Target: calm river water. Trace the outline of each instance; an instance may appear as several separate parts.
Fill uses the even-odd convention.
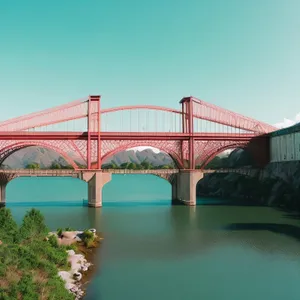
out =
[[[289,300],[300,300],[300,220],[272,208],[247,206],[230,206],[223,203],[217,204],[208,199],[199,199],[199,205],[195,208],[170,205],[170,186],[166,181],[150,175],[114,175],[112,181],[104,187],[104,206],[101,210],[82,207],[82,199],[86,199],[86,184],[76,179],[56,178],[49,179],[41,178],[27,178],[17,179],[9,184],[7,192],[7,206],[11,208],[14,217],[19,221],[30,207],[35,207],[41,210],[45,216],[48,226],[52,229],[69,226],[81,229],[88,227],[94,227],[103,232],[105,239],[98,255],[100,266],[88,288],[86,300],[118,300],[122,299],[139,300],[180,300],[184,299],[235,300]]]

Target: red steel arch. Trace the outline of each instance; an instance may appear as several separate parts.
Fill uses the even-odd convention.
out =
[[[205,102],[194,97],[186,97],[181,100],[179,109],[170,108],[152,105],[136,105],[122,106],[105,109],[100,109],[100,95],[91,95],[81,100],[53,108],[6,121],[0,123],[0,132],[9,132],[7,137],[3,134],[0,147],[0,160],[6,158],[14,152],[22,148],[33,146],[38,146],[52,149],[61,156],[77,170],[78,166],[70,156],[69,151],[76,152],[87,166],[87,170],[91,168],[91,163],[97,161],[99,170],[101,165],[101,160],[119,151],[138,146],[150,146],[163,150],[171,156],[179,168],[195,169],[196,154],[201,153],[198,158],[202,168],[216,155],[222,151],[234,147],[246,147],[265,163],[268,159],[268,139],[261,140],[254,138],[275,130],[274,127],[264,123]],[[65,125],[61,123],[66,123],[66,130],[51,133],[51,141],[48,128],[43,131],[41,127],[58,124]],[[84,129],[77,132],[68,128],[69,121],[83,119]],[[111,113],[123,111],[119,119],[115,117],[116,123],[105,123],[110,117],[104,117]],[[128,118],[123,122],[126,111],[136,111],[138,118]],[[102,130],[101,120],[108,127],[112,126],[112,130]],[[253,135],[245,138],[244,133]],[[23,132],[32,129],[36,132]],[[224,126],[221,131],[219,125]],[[130,112],[129,116],[136,114]],[[261,149],[265,152],[262,156]]]
[[[130,110],[140,109],[151,110],[163,111],[177,114],[181,114],[183,113],[179,110],[165,107],[160,106],[146,105],[132,105],[130,106],[122,106],[105,109],[103,109],[101,110],[101,114],[105,114],[119,111]]]
[[[249,143],[250,142],[244,141],[246,142],[238,142],[234,143],[219,147],[215,147],[213,148],[207,153],[205,155],[202,159],[200,166],[200,169],[204,169],[210,161],[212,161],[216,156],[224,151],[234,148],[236,148],[245,149]],[[196,160],[196,163],[201,157],[201,155],[199,155]]]
[[[78,169],[78,167],[74,160],[69,157],[66,153],[57,147],[56,147],[45,142],[38,141],[34,142],[20,142],[9,145],[1,149],[0,154],[0,167],[6,159],[11,155],[19,150],[30,147],[40,147],[53,150],[68,162],[74,169]]]

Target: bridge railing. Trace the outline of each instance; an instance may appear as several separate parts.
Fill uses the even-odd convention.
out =
[[[245,175],[254,174],[254,173],[259,171],[259,169],[249,168],[239,168],[233,169],[235,168],[227,168],[223,169],[207,169],[203,170],[203,173],[236,173]]]
[[[5,174],[9,174],[35,176],[72,176],[78,174],[82,172],[99,172],[117,174],[177,174],[182,171],[177,169],[151,169],[143,170],[121,169],[113,169],[91,170],[81,170],[67,169],[69,170],[59,169],[16,169],[11,170],[9,169],[0,169],[0,173]],[[202,172],[206,174],[213,173],[235,173],[247,175],[252,174],[260,170],[256,169],[241,168],[233,169],[227,168],[225,169],[214,169],[196,170]],[[183,172],[187,170],[182,170]]]
[[[4,169],[6,170],[1,169],[0,172],[0,173],[7,174],[11,174],[13,173],[17,175],[18,174],[24,174],[32,176],[38,175],[51,176],[56,176],[54,175],[60,176],[69,175],[73,175],[78,173],[78,171],[70,169],[71,170],[63,170],[59,169],[55,170],[50,170],[44,169],[46,170],[28,169],[14,169],[10,170]]]
[[[123,169],[104,169],[101,171],[105,173],[124,174],[154,174],[152,173],[161,174],[175,174],[181,172],[177,169],[153,169],[141,170]]]

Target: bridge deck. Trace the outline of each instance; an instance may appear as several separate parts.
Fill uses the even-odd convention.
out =
[[[138,170],[122,169],[114,169],[92,170],[59,170],[61,169],[54,170],[50,170],[20,169],[16,169],[12,170],[0,170],[0,173],[9,175],[9,174],[17,176],[26,177],[53,177],[57,176],[66,177],[77,177],[81,174],[85,172],[99,172],[115,174],[152,174],[157,175],[172,174],[176,174],[180,172],[189,172],[189,170],[167,169]],[[195,170],[192,172],[213,173],[231,173],[248,174],[251,172],[255,171],[255,169],[241,168],[239,169],[221,169],[215,170],[211,169],[201,170]]]

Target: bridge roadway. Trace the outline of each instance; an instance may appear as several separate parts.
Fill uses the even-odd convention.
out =
[[[95,173],[100,173],[123,174],[140,174],[167,175],[177,174],[181,172],[190,172],[190,170],[168,169],[149,169],[145,170],[119,169],[111,169],[93,170],[77,169],[79,170],[69,169],[4,169],[0,170],[0,176],[5,175],[9,176],[12,175],[15,177],[68,177],[81,178],[81,174],[90,172]],[[202,172],[203,174],[216,173],[237,173],[247,175],[254,171],[256,169],[248,168],[227,168],[225,169],[207,169],[201,170],[197,169],[193,172]]]
[[[248,175],[258,170],[247,168],[242,168],[240,169],[222,169],[214,170],[210,169],[204,170],[197,169],[193,170],[163,169],[155,170],[140,170],[118,169],[89,170],[79,169],[76,170],[72,169],[39,170],[29,169],[0,170],[0,206],[4,206],[6,201],[6,185],[12,180],[18,177],[71,177],[80,179],[88,183],[88,204],[92,207],[102,207],[102,187],[112,179],[112,174],[151,174],[168,180],[172,186],[172,201],[188,205],[196,205],[196,186],[199,180],[203,178],[204,174],[215,173],[236,173]]]

